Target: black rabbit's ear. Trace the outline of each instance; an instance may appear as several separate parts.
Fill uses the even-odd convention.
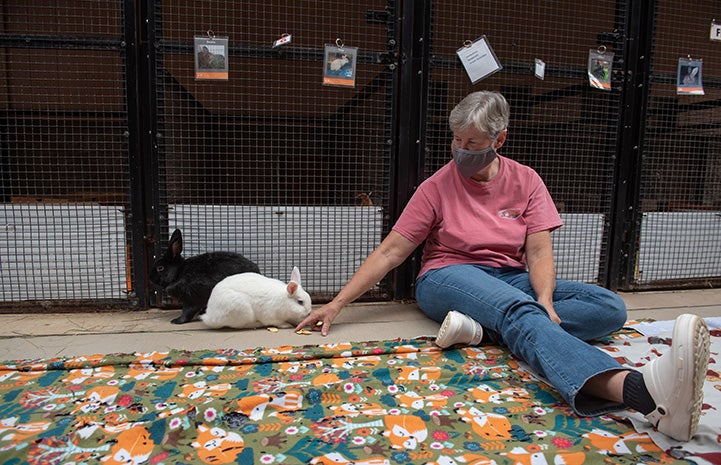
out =
[[[180,230],[176,229],[171,236],[169,243],[168,251],[169,251],[172,257],[178,257],[182,252],[182,235]]]

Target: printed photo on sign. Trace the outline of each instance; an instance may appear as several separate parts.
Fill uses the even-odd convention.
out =
[[[324,85],[351,87],[355,87],[357,51],[356,47],[340,47],[333,45],[326,45],[325,50],[323,80]]]
[[[613,61],[614,53],[606,51],[605,47],[601,50],[589,50],[588,69],[588,73],[589,83],[592,87],[603,90],[611,90],[612,65]]]
[[[228,38],[220,38],[195,37],[195,63],[196,79],[200,80],[205,79],[213,79],[228,80]]]
[[[702,60],[679,59],[677,79],[677,94],[698,95],[704,95],[702,80]]]

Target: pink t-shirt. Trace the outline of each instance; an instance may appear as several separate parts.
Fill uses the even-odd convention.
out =
[[[498,173],[490,182],[481,183],[461,177],[452,160],[422,183],[409,201],[393,229],[415,244],[425,243],[419,277],[429,270],[456,264],[476,264],[499,268],[504,267],[526,268],[524,245],[527,234],[559,228],[562,222],[548,190],[539,175],[531,168],[499,155],[500,165]]]

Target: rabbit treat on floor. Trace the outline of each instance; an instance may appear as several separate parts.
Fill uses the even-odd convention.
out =
[[[204,311],[212,290],[217,283],[228,276],[248,272],[260,274],[259,268],[255,263],[238,253],[221,251],[205,253],[187,258],[182,257],[183,243],[181,230],[176,229],[172,234],[166,251],[153,265],[150,271],[150,281],[165,290],[168,295],[182,302],[182,315],[170,321],[175,324],[182,324],[193,320],[196,316]]]
[[[224,279],[215,286],[208,301],[206,312],[201,317],[202,321],[211,328],[229,327],[233,328],[284,327],[296,326],[311,312],[311,298],[301,285],[301,277],[298,268],[294,266],[288,283],[254,273],[246,273],[230,276]]]

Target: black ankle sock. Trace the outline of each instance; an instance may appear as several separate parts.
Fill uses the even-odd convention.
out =
[[[635,371],[630,371],[624,381],[623,390],[623,399],[624,403],[627,407],[635,410],[645,415],[653,411],[657,407],[646,387],[642,373]]]

